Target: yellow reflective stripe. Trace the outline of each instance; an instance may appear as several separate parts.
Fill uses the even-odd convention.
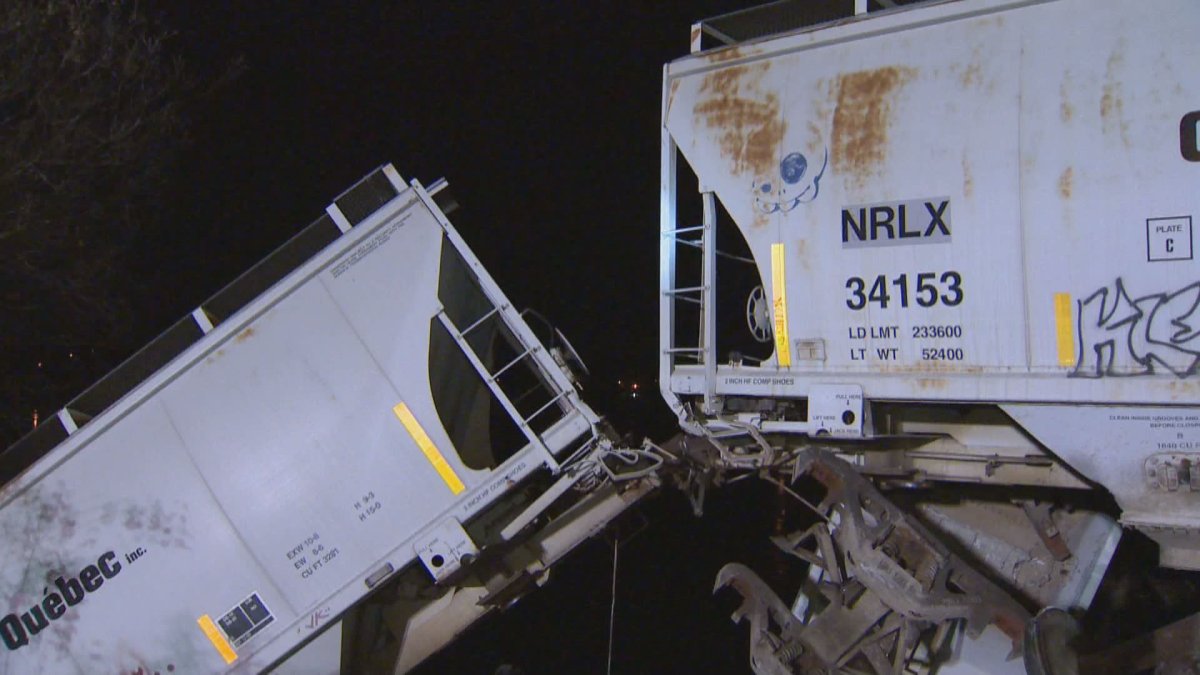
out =
[[[401,402],[394,407],[393,411],[436,471],[455,495],[464,491],[465,485],[445,459],[421,426],[405,403]]]
[[[238,657],[234,650],[225,637],[219,630],[208,614],[200,616],[197,621],[201,629],[225,661],[227,665],[233,663]]]
[[[786,297],[785,252],[784,243],[776,243],[771,245],[771,262],[775,345],[779,366],[786,367],[791,366],[791,357],[789,344]]]
[[[1072,299],[1069,293],[1055,293],[1054,298],[1054,307],[1056,327],[1058,360],[1060,366],[1076,366],[1075,349],[1075,334],[1072,319]]]

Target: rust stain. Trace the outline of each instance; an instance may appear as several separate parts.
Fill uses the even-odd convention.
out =
[[[1123,111],[1123,102],[1117,83],[1106,83],[1103,88],[1103,92],[1100,103],[1100,115],[1106,126],[1111,125],[1116,117],[1119,122],[1119,117]]]
[[[699,26],[695,26],[691,29],[690,36],[690,45],[696,45],[701,33]]]
[[[1194,403],[1198,394],[1200,394],[1200,380],[1194,379],[1188,380],[1172,380],[1169,384],[1170,393],[1169,396],[1172,401],[1179,401],[1189,403]]]
[[[964,67],[958,65],[952,66],[951,72],[957,72],[960,86],[965,89],[981,86],[983,83],[983,66],[984,58],[982,45],[977,45],[973,48],[970,63]]]
[[[1073,167],[1067,167],[1060,176],[1058,182],[1058,192],[1063,199],[1070,199],[1073,192],[1073,186],[1074,176]]]
[[[943,374],[962,375],[979,374],[983,372],[983,366],[976,366],[960,365],[949,362],[928,361],[917,364],[889,364],[881,363],[874,366],[873,371],[883,374]]]
[[[980,84],[982,80],[982,65],[977,61],[970,64],[962,73],[959,78],[961,84],[963,88],[968,88],[976,86]]]
[[[817,80],[813,89],[814,94],[810,99],[810,105],[812,112],[809,119],[816,120],[829,120],[832,116],[831,106],[834,95],[833,83],[823,77]],[[816,129],[819,133],[820,129],[814,124],[810,123],[810,131]]]
[[[1065,124],[1071,122],[1075,113],[1074,107],[1070,100],[1071,83],[1069,73],[1064,78],[1060,86],[1060,115],[1061,121]]]
[[[671,110],[677,92],[680,85],[680,80],[676,79],[671,83],[669,91],[667,106],[667,113]]]
[[[917,378],[917,384],[918,388],[924,390],[942,390],[946,389],[948,385],[948,381],[944,379],[922,378]]]
[[[735,60],[743,56],[742,48],[739,46],[734,46],[715,50],[706,56],[710,63],[717,63]]]
[[[1131,144],[1128,135],[1128,123],[1124,113],[1124,95],[1122,87],[1120,72],[1124,64],[1124,43],[1120,42],[1112,51],[1106,65],[1106,74],[1099,105],[1099,109],[1102,125],[1102,131],[1107,135],[1119,134],[1125,148],[1129,148]]]
[[[808,249],[808,241],[802,238],[797,241],[796,249],[798,258],[802,268],[807,271],[811,270]]]
[[[843,74],[837,80],[837,99],[833,123],[832,163],[835,170],[853,177],[860,186],[866,183],[886,157],[892,102],[895,91],[914,77],[915,71],[909,68],[888,67],[879,69]]]
[[[963,177],[963,192],[964,198],[970,199],[973,195],[974,186],[974,182],[971,164],[964,153],[961,162]]]
[[[253,327],[248,327],[236,336],[236,341],[240,343],[245,341],[255,336],[255,331]]]
[[[811,469],[812,476],[826,487],[830,493],[827,498],[840,494],[844,487],[844,482],[834,469],[832,469],[819,461],[814,463]]]
[[[735,174],[750,173],[756,175],[766,173],[778,163],[780,146],[786,130],[778,97],[772,93],[761,93],[758,86],[770,63],[757,65],[729,67],[707,75],[700,88],[701,100],[694,109],[694,116],[707,127],[718,132],[717,140],[723,156],[731,160]]]

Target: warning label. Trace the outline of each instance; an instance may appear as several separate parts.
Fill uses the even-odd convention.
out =
[[[217,622],[234,647],[240,646],[272,622],[273,617],[257,593],[253,593],[247,598],[220,618]]]

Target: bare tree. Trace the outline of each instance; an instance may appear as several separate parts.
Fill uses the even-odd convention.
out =
[[[46,359],[87,359],[100,350],[102,363],[128,351],[131,281],[123,272],[122,258],[141,229],[164,226],[160,209],[155,208],[172,173],[171,164],[185,137],[183,106],[197,91],[178,60],[167,54],[168,32],[134,2],[118,0],[7,0],[0,5],[0,311],[4,356],[0,363],[0,450],[30,427],[31,410],[57,407],[95,376],[96,366],[46,372]]]

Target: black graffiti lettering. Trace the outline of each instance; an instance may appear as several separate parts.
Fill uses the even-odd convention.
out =
[[[68,605],[73,606],[82,601],[84,597],[84,592],[79,583],[75,578],[65,579],[59,576],[55,581],[56,586]]]
[[[1111,375],[1147,372],[1145,365],[1134,357],[1130,343],[1131,329],[1141,315],[1126,294],[1122,280],[1118,279],[1114,291],[1104,287],[1078,303],[1079,358],[1074,373],[1081,376],[1096,377]]]
[[[28,644],[28,638],[17,616],[11,613],[0,619],[0,636],[9,650],[15,650]]]
[[[1073,375],[1083,377],[1124,376],[1153,374],[1160,365],[1181,378],[1194,374],[1200,364],[1200,281],[1172,293],[1151,294],[1131,301],[1122,280],[1118,277],[1113,288],[1102,288],[1078,303],[1079,356]]]
[[[35,635],[49,626],[49,621],[42,612],[41,607],[34,605],[30,610],[23,613],[21,617],[22,622],[29,635]]]
[[[1146,352],[1146,357],[1164,366],[1178,376],[1185,377],[1193,374],[1200,363],[1200,313],[1200,282],[1168,295],[1152,296],[1155,301],[1152,308],[1147,307],[1146,337],[1150,347]]]
[[[930,223],[924,234],[925,237],[929,237],[934,233],[935,229],[940,229],[943,234],[949,236],[950,232],[944,220],[944,214],[949,205],[949,200],[941,202],[939,206],[935,207],[932,202],[925,202],[925,206],[931,218]]]

